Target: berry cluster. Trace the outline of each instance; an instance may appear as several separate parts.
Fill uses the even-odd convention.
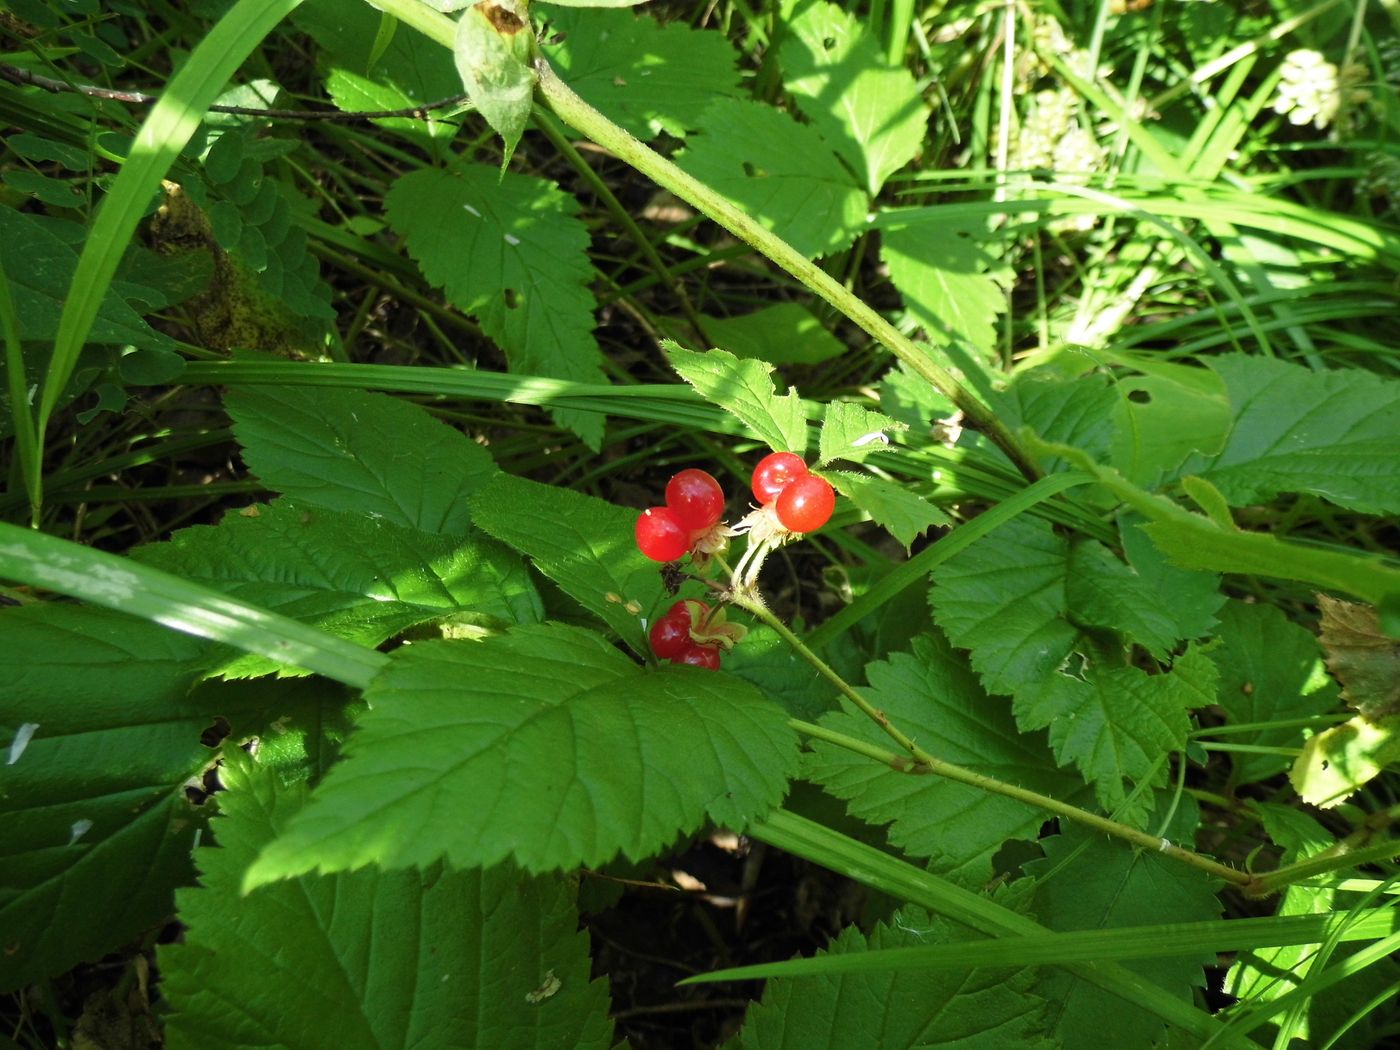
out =
[[[693,666],[718,671],[722,652],[732,649],[748,631],[743,625],[727,622],[724,608],[711,608],[707,603],[694,599],[676,601],[665,614],[652,625],[649,636],[652,649],[658,658],[677,664]]]
[[[835,496],[832,487],[824,478],[810,473],[804,461],[792,452],[774,452],[763,458],[752,473],[751,487],[755,497],[764,508],[772,503],[778,522],[792,533],[808,533],[821,528],[830,518],[834,510]]]
[[[724,508],[724,494],[718,482],[707,472],[693,467],[679,472],[669,480],[665,492],[665,506],[651,508],[643,512],[637,520],[635,534],[638,547],[645,556],[658,562],[672,562],[693,550],[710,553],[723,545],[720,522]]]

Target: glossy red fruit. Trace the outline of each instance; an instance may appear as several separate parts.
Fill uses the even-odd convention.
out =
[[[673,604],[669,610],[652,625],[649,634],[650,643],[653,651],[658,658],[672,660],[692,645],[691,630],[692,620],[688,604],[684,599]],[[697,602],[702,616],[707,615],[709,607],[704,602]]]
[[[760,504],[765,505],[775,500],[792,481],[808,473],[808,468],[800,456],[790,452],[774,452],[764,457],[756,466],[751,479],[751,487],[754,495]]]
[[[824,526],[832,515],[835,503],[834,491],[826,480],[816,475],[807,474],[790,482],[777,498],[776,511],[780,523],[789,530],[796,533],[809,533]]]
[[[725,500],[723,490],[717,481],[706,471],[695,468],[688,468],[677,473],[668,483],[665,490],[665,504],[681,524],[692,531],[708,530],[718,522],[723,514]]]
[[[672,658],[671,662],[675,664],[692,666],[715,671],[720,670],[720,654],[716,646],[692,644],[676,657]]]
[[[646,509],[637,519],[635,534],[638,547],[646,557],[659,562],[671,562],[683,557],[690,549],[691,531],[684,527],[668,507]]]

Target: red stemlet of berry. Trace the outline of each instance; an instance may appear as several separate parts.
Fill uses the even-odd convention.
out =
[[[671,478],[665,489],[665,504],[682,526],[694,532],[709,530],[720,521],[724,510],[724,493],[718,482],[706,471],[695,468],[689,468],[681,471]]]
[[[647,558],[660,562],[671,562],[683,557],[690,549],[692,538],[691,530],[687,529],[676,517],[673,511],[667,507],[656,507],[644,511],[637,519],[635,530],[636,541],[639,549]]]
[[[792,481],[808,473],[808,468],[800,456],[790,452],[774,452],[764,457],[756,466],[751,479],[751,487],[755,497],[762,506],[773,502]]]

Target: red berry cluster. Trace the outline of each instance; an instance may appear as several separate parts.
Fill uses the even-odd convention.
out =
[[[665,492],[665,506],[649,508],[640,515],[636,524],[636,542],[641,552],[650,559],[661,562],[676,561],[690,551],[718,525],[724,509],[724,494],[718,482],[707,472],[693,467],[678,472],[668,483]]]
[[[675,664],[686,665],[712,670],[720,670],[719,645],[698,643],[692,636],[694,628],[701,628],[710,615],[711,609],[705,602],[681,600],[674,603],[668,611],[652,625],[649,636],[652,649],[657,657]],[[700,616],[702,624],[695,623],[692,615],[692,606]]]
[[[792,452],[774,452],[763,458],[753,472],[751,485],[755,498],[764,506],[775,503],[776,516],[783,527],[793,533],[808,533],[821,528],[831,517],[835,504],[835,494],[830,484],[823,478],[810,472],[802,458]]]

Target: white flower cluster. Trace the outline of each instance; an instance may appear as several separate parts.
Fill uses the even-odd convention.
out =
[[[1039,91],[1034,97],[1019,133],[1014,150],[1008,159],[1010,167],[1020,170],[1049,169],[1066,181],[1082,182],[1102,165],[1105,153],[1092,131],[1085,128],[1080,121],[1080,99],[1069,89]]]
[[[1272,108],[1296,126],[1311,124],[1321,130],[1338,122],[1345,109],[1364,103],[1369,96],[1355,86],[1365,73],[1358,66],[1341,70],[1316,50],[1301,49],[1290,52],[1284,59],[1278,91]]]

